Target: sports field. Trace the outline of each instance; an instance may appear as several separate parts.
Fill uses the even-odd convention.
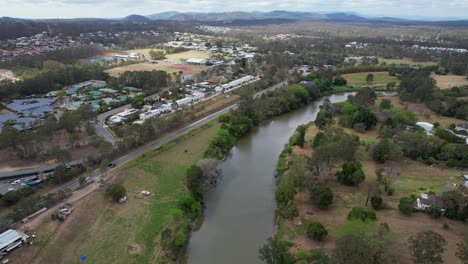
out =
[[[455,87],[468,86],[468,81],[466,76],[453,75],[453,74],[444,75],[432,74],[431,77],[437,81],[436,85],[441,89],[449,89],[453,87]]]

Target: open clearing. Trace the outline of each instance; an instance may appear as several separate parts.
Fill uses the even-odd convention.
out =
[[[60,231],[43,247],[38,256],[34,258],[34,263],[79,263],[79,257],[86,254],[88,261],[95,263],[158,263],[159,241],[159,233],[174,220],[182,217],[182,211],[178,209],[177,202],[179,195],[186,192],[185,185],[185,173],[188,168],[202,158],[209,142],[219,130],[219,124],[211,123],[200,130],[194,131],[187,136],[160,149],[144,155],[128,165],[122,172],[122,181],[127,190],[128,203],[122,204],[112,203],[105,199],[102,190],[93,193],[76,204],[74,213],[59,227]],[[141,199],[136,196],[143,190],[152,192],[153,195]],[[27,263],[31,260],[24,259],[23,263]]]
[[[389,59],[379,58],[379,63],[382,64],[384,63],[389,64],[403,65],[420,66],[424,66],[437,65],[437,63],[435,62],[425,61],[427,62],[417,62],[413,60],[409,59]]]
[[[14,73],[10,70],[0,69],[0,80],[7,79],[14,80],[18,80],[20,79],[16,78]]]
[[[374,88],[384,88],[390,82],[395,82],[399,85],[399,81],[396,77],[388,75],[388,72],[366,72],[364,73],[359,73],[347,74],[341,75],[348,81],[348,85],[357,86],[368,86]],[[367,78],[368,74],[373,74],[374,76],[374,80],[372,84],[368,85],[366,81],[366,76]]]
[[[409,251],[406,243],[412,234],[423,231],[432,230],[442,235],[448,242],[447,250],[444,257],[445,263],[460,263],[455,255],[456,245],[464,236],[468,235],[468,229],[465,223],[444,218],[434,219],[424,213],[416,213],[409,217],[402,215],[398,209],[398,202],[400,197],[414,194],[418,196],[422,193],[432,191],[440,194],[440,187],[461,182],[460,172],[453,169],[446,169],[427,166],[419,162],[401,158],[396,165],[401,175],[394,185],[396,191],[393,196],[382,195],[387,209],[377,211],[377,217],[379,222],[387,223],[394,236],[396,252],[400,252],[398,260],[402,263],[412,263]],[[310,200],[309,191],[297,192],[295,199],[302,224],[297,226],[290,220],[286,220],[280,225],[279,234],[294,243],[291,253],[308,252],[314,249],[321,249],[327,252],[331,252],[335,246],[336,238],[335,231],[347,222],[347,215],[353,206],[366,207],[366,192],[368,185],[376,180],[375,170],[380,165],[372,160],[365,148],[361,147],[357,154],[357,158],[362,162],[366,180],[357,188],[343,185],[339,183],[334,175],[336,168],[326,184],[334,191],[334,198],[333,205],[328,210],[322,210],[313,205]],[[320,242],[313,241],[306,236],[307,224],[314,221],[321,222],[328,230],[329,234],[324,241]],[[313,150],[309,144],[318,130],[314,125],[306,133],[306,145],[303,150],[294,146],[293,153],[297,155],[309,155]],[[344,129],[348,133],[353,133],[359,135],[361,139],[370,142],[378,142],[376,129],[363,133],[358,133],[350,129]],[[445,231],[442,227],[445,222],[451,227]]]
[[[154,64],[152,63],[142,63],[134,64],[113,68],[105,71],[115,77],[119,76],[123,73],[127,71],[145,71],[160,70],[165,71],[170,74],[176,72],[183,71],[183,76],[200,73],[200,72],[209,68],[206,66],[190,65],[176,64],[164,62],[159,62]]]
[[[434,73],[430,76],[437,81],[436,85],[441,89],[449,89],[453,87],[468,86],[468,81],[466,76],[462,76],[450,74],[446,75],[442,75],[434,74]]]
[[[171,61],[175,63],[179,63],[181,58],[187,59],[191,58],[200,59],[206,59],[210,58],[211,54],[207,52],[192,50],[188,51],[182,52],[179,53],[169,54],[166,55],[167,60]]]

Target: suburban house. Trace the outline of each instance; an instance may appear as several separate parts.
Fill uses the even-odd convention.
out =
[[[420,210],[428,210],[430,207],[435,206],[441,209],[442,215],[446,210],[445,205],[441,198],[437,196],[433,195],[425,194],[421,194],[421,198],[417,198],[417,204],[416,208]]]

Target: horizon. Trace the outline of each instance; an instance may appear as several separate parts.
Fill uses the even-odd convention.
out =
[[[183,13],[207,13],[252,12],[269,12],[274,11],[305,12],[326,14],[331,13],[350,13],[372,18],[385,17],[390,17],[414,20],[468,20],[468,0],[434,0],[430,1],[418,0],[409,1],[405,0],[332,0],[326,2],[319,0],[301,0],[285,1],[271,0],[251,1],[245,0],[229,1],[203,0],[205,1],[185,0],[175,4],[167,0],[150,1],[146,0],[135,1],[129,0],[104,0],[98,3],[91,0],[0,0],[1,5],[7,7],[0,13],[0,17],[10,17],[26,19],[61,19],[94,18],[114,19],[121,18],[134,14],[145,16],[172,11]]]

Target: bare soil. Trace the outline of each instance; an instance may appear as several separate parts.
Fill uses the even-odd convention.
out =
[[[466,78],[466,76],[462,76],[450,74],[446,75],[440,75],[433,73],[431,77],[436,80],[437,84],[435,85],[441,89],[450,89],[453,87],[455,87],[468,86],[468,81]]]

